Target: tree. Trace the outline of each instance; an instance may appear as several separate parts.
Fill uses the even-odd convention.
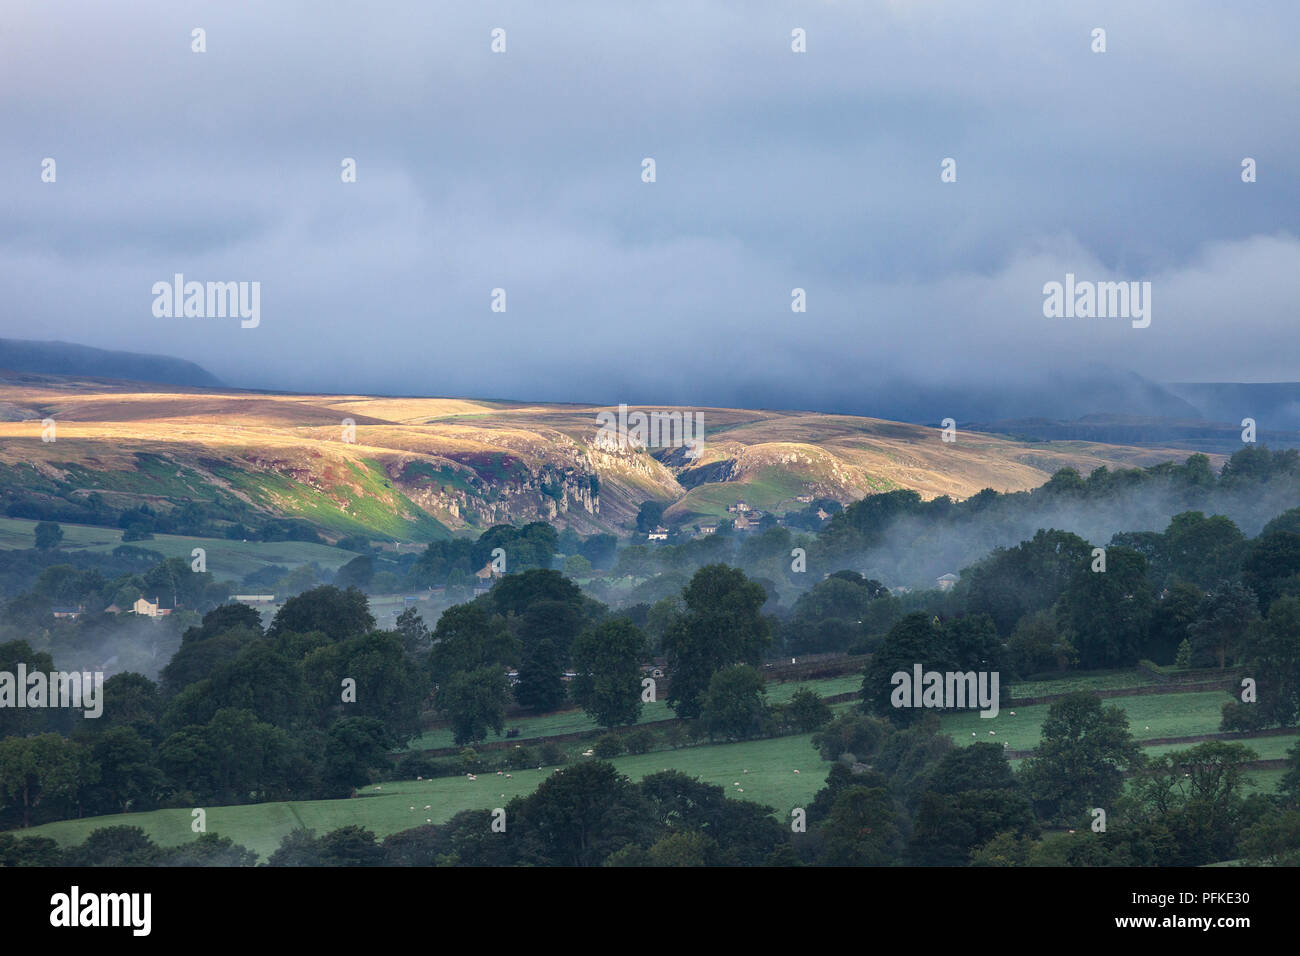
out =
[[[456,673],[478,669],[490,665],[503,670],[518,659],[518,646],[498,619],[491,618],[478,602],[453,606],[444,611],[435,626],[429,664],[434,680],[440,683]]]
[[[1081,565],[1062,594],[1060,616],[1072,645],[1077,649],[1081,666],[1087,669],[1122,666],[1137,662],[1139,649],[1145,641],[1155,601],[1147,577],[1146,559],[1138,552],[1122,547],[1112,547],[1106,550],[1106,571],[1092,571],[1090,564]]]
[[[666,630],[662,642],[671,676],[669,704],[680,717],[690,718],[699,716],[704,696],[714,673],[723,667],[738,663],[759,664],[763,649],[771,642],[771,625],[759,612],[768,598],[761,585],[748,581],[742,571],[715,563],[699,569],[682,593],[686,609]]]
[[[490,664],[467,671],[456,672],[439,684],[434,703],[439,713],[450,722],[456,746],[483,739],[491,729],[499,735],[502,731],[509,690],[507,677],[500,667]]]
[[[540,598],[528,606],[523,612],[515,617],[517,624],[517,634],[525,650],[540,641],[551,641],[562,660],[568,659],[572,642],[585,624],[581,601],[562,601],[549,598]]]
[[[97,720],[99,730],[117,726],[132,727],[149,740],[157,740],[157,725],[161,716],[162,708],[157,685],[143,675],[131,672],[123,672],[109,677],[103,684],[104,711],[102,717]]]
[[[383,866],[385,856],[383,848],[379,845],[373,832],[358,825],[349,825],[330,832],[319,840],[319,866]]]
[[[1260,725],[1293,726],[1300,721],[1300,638],[1300,597],[1284,596],[1275,601],[1269,609],[1267,618],[1252,625],[1247,638],[1245,655],[1253,664],[1251,671],[1257,678],[1257,703],[1241,704],[1240,707],[1257,708],[1261,713]]]
[[[764,679],[754,667],[746,665],[733,665],[714,672],[702,705],[700,721],[711,737],[718,736],[740,739],[760,733],[766,709]]]
[[[374,559],[368,554],[363,554],[354,558],[339,568],[335,575],[333,584],[335,588],[345,589],[350,588],[365,589],[371,582],[374,576]]]
[[[94,782],[98,771],[89,762],[83,747],[57,734],[49,733],[25,738],[12,737],[0,740],[0,794],[7,802],[18,801],[22,807],[24,829],[31,826],[31,810],[46,801],[73,798],[80,786]]]
[[[399,636],[391,632],[375,631],[334,644],[315,649],[304,659],[302,667],[322,716],[343,712],[350,716],[367,716],[381,720],[393,741],[402,743],[419,733],[419,712],[431,689],[427,675],[409,665]],[[351,680],[356,699],[344,702],[342,697],[343,680]]]
[[[165,783],[165,778],[155,765],[153,751],[149,742],[130,726],[108,727],[91,740],[89,755],[91,761],[100,768],[100,778],[97,785],[90,789],[90,799],[106,812],[125,813],[135,809],[148,809],[155,805],[156,796]]]
[[[1113,806],[1122,791],[1125,772],[1140,764],[1142,757],[1128,729],[1128,718],[1123,710],[1114,706],[1103,707],[1099,698],[1086,692],[1077,692],[1053,703],[1043,724],[1040,744],[1025,762],[1021,771],[1026,788],[1040,815],[1064,819],[1088,808]]]
[[[1076,649],[1059,633],[1055,614],[1050,611],[1038,611],[1026,615],[1019,620],[1008,642],[1008,653],[1009,661],[1016,675],[1023,679],[1031,675],[1053,670],[1065,670],[1078,661]]]
[[[292,866],[299,867],[323,865],[319,842],[313,830],[299,828],[291,831],[283,837],[278,848],[269,856],[266,866],[285,867]]]
[[[210,675],[209,704],[212,712],[224,707],[246,709],[256,714],[258,719],[288,729],[304,715],[306,708],[303,677],[296,660],[280,649],[271,640],[261,639],[243,648],[235,659],[216,668]]]
[[[646,533],[651,531],[660,524],[664,510],[664,505],[658,501],[648,500],[641,504],[638,510],[636,521],[636,527],[639,532]]]
[[[34,527],[35,547],[39,550],[51,550],[57,548],[64,538],[64,534],[60,526],[53,522],[41,521]]]
[[[1242,565],[1242,581],[1258,596],[1260,608],[1268,608],[1281,593],[1283,582],[1300,572],[1300,533],[1288,531],[1274,531],[1260,536],[1249,550]]]
[[[830,706],[819,694],[807,687],[800,687],[793,694],[787,708],[790,720],[800,732],[810,732],[815,731],[829,723],[834,716]]]
[[[1011,833],[1020,836],[1036,836],[1037,826],[1030,802],[1020,790],[1008,764],[1002,747],[995,744],[976,744],[950,751],[936,766],[920,799],[911,837],[913,862],[929,865],[961,865],[967,862],[974,849],[990,841],[999,834]]]
[[[906,616],[891,627],[882,644],[867,664],[860,693],[866,710],[900,725],[907,725],[919,719],[922,712],[919,707],[895,707],[891,699],[895,688],[892,675],[901,671],[911,676],[915,664],[921,665],[922,673],[933,671],[943,672],[960,670],[952,657],[951,648],[938,619],[926,613],[914,613]]]
[[[1033,810],[1027,797],[1012,788],[1004,789],[968,789],[955,794],[948,794],[926,791],[921,796],[909,844],[913,862],[922,865],[964,866],[976,848],[990,841],[1000,833],[1009,831],[1018,835],[1032,835],[1038,832]]]
[[[203,640],[237,628],[253,631],[260,637],[263,631],[260,614],[256,609],[248,605],[237,603],[220,605],[207,612],[203,617],[199,627],[186,628],[182,640]]]
[[[901,840],[896,823],[897,811],[888,790],[882,787],[848,786],[836,796],[828,818],[822,827],[821,864],[833,866],[885,866],[898,862],[901,855]]]
[[[322,780],[333,792],[343,795],[350,794],[358,787],[370,782],[370,769],[385,764],[391,741],[382,722],[370,717],[345,717],[335,722],[330,728],[326,742]]]
[[[237,659],[244,649],[258,643],[262,638],[261,631],[239,626],[218,634],[204,636],[203,629],[188,628],[182,638],[181,646],[162,670],[160,677],[164,696],[173,697],[186,688],[202,680],[211,678],[223,667]]]
[[[417,658],[427,653],[431,646],[431,633],[420,614],[414,606],[403,610],[396,620],[396,631],[400,635],[404,652],[408,657]]]
[[[1175,515],[1163,535],[1161,554],[1162,569],[1173,576],[1192,583],[1202,588],[1210,588],[1234,574],[1241,560],[1246,544],[1246,538],[1232,520],[1222,515],[1214,515],[1208,518],[1201,512],[1192,511]]]
[[[317,631],[336,641],[367,632],[374,628],[375,620],[370,613],[366,596],[354,587],[344,590],[331,586],[320,586],[288,599],[275,616],[267,632],[268,636],[277,637],[289,633],[304,634]]]
[[[1054,530],[1039,530],[1032,539],[1010,549],[996,547],[987,558],[965,571],[957,589],[964,594],[967,612],[989,614],[1001,635],[1009,635],[1024,614],[1047,609],[1053,605],[1079,570],[1089,566],[1091,547],[1085,540],[1071,533]]]
[[[1180,645],[1185,639],[1188,626],[1195,620],[1197,611],[1204,594],[1200,588],[1183,581],[1175,581],[1156,603],[1148,632],[1148,637],[1142,652],[1142,657],[1163,665],[1175,663]]]
[[[14,699],[8,699],[0,709],[0,737],[24,737],[41,732],[59,729],[59,718],[65,713],[55,708],[41,708],[17,707]],[[28,689],[17,686],[16,675],[19,664],[23,664],[29,674],[36,673],[49,674],[55,672],[54,660],[50,654],[36,651],[23,639],[0,644],[0,674],[10,675],[6,683],[12,682],[6,697],[11,693],[26,694]]]
[[[835,718],[821,730],[813,734],[811,742],[818,750],[822,760],[837,761],[843,753],[852,754],[856,760],[865,762],[874,755],[884,739],[889,727],[884,721],[851,712],[846,712]]]
[[[156,866],[251,867],[257,865],[257,853],[245,847],[235,844],[232,839],[213,833],[201,833],[192,842],[160,850]]]
[[[614,562],[617,550],[618,538],[611,534],[598,534],[587,537],[579,547],[579,554],[588,559],[594,568],[608,569]]]
[[[1134,821],[1141,823],[1164,825],[1173,835],[1178,850],[1175,858],[1164,861],[1169,865],[1196,866],[1231,858],[1235,854],[1236,840],[1242,829],[1245,789],[1249,784],[1245,766],[1258,755],[1242,744],[1211,741],[1187,749],[1165,754],[1151,760],[1131,783],[1131,795]]]
[[[580,554],[574,554],[567,558],[564,565],[564,573],[567,577],[574,578],[585,578],[591,575],[593,568],[591,563],[587,558]]]
[[[163,742],[158,752],[159,764],[170,778],[202,799],[231,803],[255,803],[288,796],[293,793],[293,782],[305,770],[293,739],[283,729],[261,721],[249,710],[228,708],[217,711],[207,725],[179,732]]]
[[[1256,596],[1248,589],[1239,584],[1231,584],[1205,596],[1198,607],[1195,620],[1188,626],[1187,632],[1191,645],[1193,666],[1205,666],[1214,661],[1222,670],[1230,657],[1234,659],[1244,650],[1248,632],[1258,616]]]
[[[159,862],[160,850],[140,827],[128,826],[101,827],[93,831],[80,846],[69,849],[65,855],[64,864],[80,867],[103,867],[152,866]]]
[[[513,829],[526,836],[521,852],[525,862],[540,865],[597,866],[614,851],[630,843],[645,844],[651,835],[648,806],[639,789],[609,762],[594,760],[559,771],[546,778],[531,796],[512,800],[506,810]]]
[[[518,681],[514,689],[514,697],[519,705],[537,713],[553,711],[563,704],[567,696],[567,690],[563,677],[563,661],[551,640],[543,640],[528,647],[524,652],[518,673]]]
[[[1300,810],[1275,810],[1242,832],[1238,845],[1244,858],[1255,865],[1300,867]]]
[[[489,597],[492,609],[501,616],[522,616],[532,607],[542,601],[552,601],[579,607],[583,606],[583,596],[580,588],[558,571],[533,567],[522,572],[509,574],[497,582]]]
[[[658,867],[699,867],[712,865],[719,849],[717,841],[706,834],[688,831],[672,833],[662,838],[649,848],[650,865]]]
[[[575,676],[571,683],[571,695],[590,717],[602,726],[611,727],[635,724],[641,712],[641,660],[646,644],[644,633],[624,618],[612,618],[585,630],[573,643],[572,656]]]

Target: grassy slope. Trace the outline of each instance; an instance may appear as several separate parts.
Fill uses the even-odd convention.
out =
[[[208,829],[229,837],[266,857],[289,831],[301,825],[322,832],[356,822],[382,836],[430,821],[439,824],[464,809],[490,809],[532,791],[544,776],[558,768],[511,771],[511,777],[481,774],[476,782],[457,777],[418,781],[392,781],[365,789],[357,799],[304,801],[208,809]],[[668,767],[720,786],[737,797],[766,804],[782,819],[796,806],[806,806],[823,784],[829,765],[819,759],[808,734],[767,740],[708,745],[616,758],[614,763],[634,780]],[[1215,732],[1221,704],[1229,695],[1216,691],[1119,699],[1108,701],[1126,709],[1136,739]],[[80,842],[95,828],[116,825],[139,825],[159,844],[172,845],[192,839],[189,810],[164,810],[64,821],[34,828],[26,834],[49,836],[64,845]],[[988,741],[987,729],[997,729],[997,739],[1022,750],[1035,746],[1047,704],[1017,709],[1013,719],[1007,709],[991,720],[965,715],[945,716],[942,724],[958,743],[968,742],[971,727]],[[564,733],[579,729],[586,718],[572,713],[524,720],[528,733]],[[1300,739],[1298,735],[1243,740],[1263,758],[1281,756]],[[821,694],[841,693],[852,689],[858,678],[851,676],[810,683]],[[1251,771],[1252,789],[1275,791],[1283,771]],[[771,685],[769,700],[787,699],[800,684]],[[1145,751],[1154,755],[1187,745],[1162,745]],[[440,739],[427,736],[418,746],[437,746]],[[652,720],[664,704],[648,706]]]
[[[461,810],[501,807],[513,797],[529,794],[553,769],[512,771],[512,776],[480,775],[476,782],[459,776],[421,781],[397,781],[366,788],[358,798],[207,808],[207,831],[225,835],[267,857],[287,833],[302,825],[320,833],[351,824],[363,825],[382,837],[427,822],[442,823]],[[613,762],[634,780],[669,767],[735,791],[734,781],[741,781],[745,798],[772,806],[783,816],[794,806],[804,806],[824,783],[826,768],[810,744],[810,735],[694,748],[618,758]],[[192,839],[190,810],[177,809],[63,821],[25,830],[22,835],[51,837],[63,845],[79,844],[96,828],[118,825],[139,826],[160,845],[175,845]]]
[[[1222,703],[1234,699],[1228,693],[1216,691],[1178,694],[1124,697],[1103,700],[1103,704],[1118,706],[1127,713],[1131,733],[1136,740],[1214,733],[1219,730]],[[1014,708],[1016,717],[1011,716],[1011,708],[1003,708],[995,718],[982,718],[971,712],[943,715],[940,726],[959,743],[998,741],[1008,743],[1012,750],[1028,750],[1039,743],[1042,722],[1049,712],[1050,704]]]
[[[327,570],[335,570],[357,555],[353,552],[310,542],[259,542],[160,534],[149,540],[130,542],[133,546],[162,553],[166,557],[181,557],[189,561],[194,547],[206,549],[207,569],[220,579],[239,580],[250,572],[269,565],[293,567],[314,561]],[[120,529],[59,523],[65,535],[60,547],[64,550],[81,549],[104,552],[110,551],[122,543]],[[0,549],[32,548],[36,521],[0,517]]]
[[[599,731],[600,726],[580,710],[567,710],[557,713],[534,717],[524,717],[507,721],[507,729],[519,727],[521,740],[564,734]],[[767,699],[770,704],[787,702],[800,687],[806,687],[826,697],[859,690],[861,680],[859,676],[852,675],[803,683],[789,682],[768,684]],[[446,748],[454,745],[453,735],[448,728],[437,728],[423,734],[411,742],[408,749],[415,750]],[[673,719],[674,715],[663,699],[643,706],[638,724]],[[506,740],[504,736],[492,740]]]

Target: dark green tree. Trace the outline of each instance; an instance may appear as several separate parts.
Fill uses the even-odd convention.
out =
[[[1053,703],[1043,724],[1040,744],[1021,768],[1022,781],[1040,816],[1061,819],[1069,818],[1087,809],[1113,807],[1122,792],[1124,773],[1141,765],[1141,754],[1129,731],[1127,713],[1115,706],[1103,707],[1100,698],[1085,692],[1077,692]]]
[[[638,719],[642,706],[642,675],[640,664],[646,649],[645,635],[635,625],[623,618],[612,618],[590,628],[578,636],[571,649],[575,676],[571,683],[571,696],[593,720],[605,727],[632,725]]]
[[[663,636],[662,647],[667,658],[671,682],[668,703],[680,717],[692,718],[699,716],[704,696],[714,673],[723,667],[739,663],[759,665],[763,649],[771,642],[771,625],[760,611],[767,598],[762,586],[747,580],[742,571],[715,563],[699,569],[682,593],[686,611],[668,627]]]
[[[700,715],[701,724],[711,737],[743,739],[760,733],[766,709],[764,679],[754,667],[742,664],[725,667],[715,672],[705,695]]]

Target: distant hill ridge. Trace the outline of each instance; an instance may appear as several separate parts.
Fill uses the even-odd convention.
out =
[[[0,339],[0,369],[18,372],[58,375],[87,376],[196,387],[219,387],[223,384],[216,377],[195,363],[167,356],[102,349],[64,342]]]

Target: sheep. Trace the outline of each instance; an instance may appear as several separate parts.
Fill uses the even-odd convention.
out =
[[[794,774],[798,774],[801,772],[797,769],[796,769],[792,771]]]
[[[990,730],[989,733],[989,735],[994,736],[996,735],[996,732],[992,730]]]
[[[414,808],[416,807],[412,806],[408,809],[412,812],[416,809]]]
[[[512,775],[508,773],[504,775],[507,779],[511,779],[512,777]]]
[[[1010,711],[1009,713],[1011,717],[1017,716],[1016,715],[1014,711]]]
[[[503,771],[499,770],[497,772],[498,777],[499,776],[503,775]]]
[[[432,818],[426,818],[426,822],[427,824],[432,822],[431,819]]]

